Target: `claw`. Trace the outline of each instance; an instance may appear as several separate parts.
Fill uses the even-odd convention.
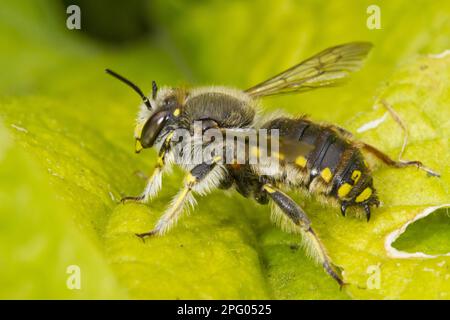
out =
[[[140,195],[142,196],[129,196],[123,197],[120,201],[120,203],[124,204],[125,203],[129,201],[135,202],[139,202],[143,200],[144,198],[144,196]]]
[[[375,206],[378,208],[380,205],[380,201],[377,199],[376,198]]]
[[[136,233],[135,235],[145,242],[145,237],[150,236],[152,236],[156,234],[157,232],[156,230],[152,230],[152,231],[144,233]]]
[[[341,206],[341,212],[344,217],[346,216],[346,212],[347,206],[345,203],[342,203]]]
[[[371,216],[371,212],[369,204],[365,204],[364,207],[364,208],[366,215],[367,222],[369,222]]]
[[[340,288],[341,291],[343,287],[347,285],[348,284],[344,282],[340,274],[342,272],[336,270],[335,266],[330,263],[326,261],[326,262],[323,263],[323,266],[325,270],[338,284]]]
[[[349,286],[349,283],[343,282],[343,281],[339,283],[340,288],[338,289],[341,291],[343,291],[344,288]]]
[[[427,173],[427,175],[432,177],[436,177],[440,178],[442,176],[439,173],[432,170],[426,167],[422,167],[422,169],[424,169]]]

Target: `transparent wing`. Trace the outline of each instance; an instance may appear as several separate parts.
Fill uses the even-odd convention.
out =
[[[226,148],[232,148],[229,150],[235,150],[231,153],[236,155],[236,150],[243,150],[247,160],[249,155],[248,152],[256,152],[261,155],[263,154],[270,155],[273,143],[270,130],[263,136],[253,129],[243,128],[226,128],[220,129],[224,137],[232,140],[227,140]],[[278,152],[286,162],[294,162],[297,157],[302,156],[306,157],[311,151],[315,149],[315,145],[304,141],[300,141],[296,138],[289,136],[277,136]],[[205,133],[206,139],[204,140],[209,141],[208,132]],[[249,139],[252,135],[255,139]],[[263,152],[260,148],[266,148]]]
[[[309,91],[317,88],[335,86],[341,83],[347,79],[351,73],[360,69],[363,61],[372,47],[372,44],[368,42],[354,42],[329,48],[292,67],[289,69],[245,91],[252,97],[259,97],[280,94]]]

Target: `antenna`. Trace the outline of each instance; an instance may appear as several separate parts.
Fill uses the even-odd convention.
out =
[[[152,81],[152,98],[155,99],[156,97],[157,92],[158,88],[158,87],[155,81]]]
[[[144,94],[140,88],[132,82],[124,77],[109,69],[105,69],[106,73],[107,73],[124,83],[131,87],[134,91],[138,93],[149,110],[152,110],[152,107],[148,98]]]

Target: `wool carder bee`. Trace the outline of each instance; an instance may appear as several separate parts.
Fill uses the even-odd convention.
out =
[[[175,223],[185,209],[195,204],[193,193],[204,195],[216,188],[234,188],[245,197],[251,197],[261,204],[273,203],[274,214],[293,230],[302,234],[314,256],[329,274],[342,286],[344,282],[338,269],[331,261],[319,238],[312,228],[310,220],[304,210],[286,194],[286,190],[299,190],[316,196],[320,200],[338,206],[344,216],[350,206],[365,214],[368,222],[372,207],[380,204],[375,190],[371,173],[362,151],[370,153],[389,166],[400,168],[414,165],[433,175],[438,175],[417,161],[396,161],[371,145],[355,140],[349,132],[335,125],[316,123],[305,117],[279,116],[268,117],[260,114],[259,99],[266,96],[302,92],[323,87],[334,86],[347,79],[352,72],[359,70],[372,45],[366,42],[355,42],[329,48],[258,85],[244,91],[225,87],[203,87],[190,89],[164,87],[159,89],[153,80],[151,95],[147,97],[135,84],[111,70],[105,71],[133,88],[143,100],[137,120],[135,132],[136,152],[155,146],[158,151],[157,163],[142,194],[136,197],[124,197],[123,201],[146,202],[156,195],[161,187],[163,173],[173,164],[177,164],[187,172],[183,186],[153,229],[149,232],[137,234],[141,238],[154,235],[162,235]],[[182,140],[175,139],[175,132],[180,129],[192,132],[193,125],[200,121],[202,133],[210,129],[240,132],[250,129],[265,129],[269,132],[277,130],[280,148],[268,163],[250,163],[249,157],[244,157],[244,161],[224,161],[224,153],[219,152],[209,161],[189,161],[174,149],[183,144]],[[214,144],[213,140],[199,140],[199,145],[204,146]],[[259,147],[251,151],[259,154]]]

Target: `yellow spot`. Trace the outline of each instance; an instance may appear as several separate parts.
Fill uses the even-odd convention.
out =
[[[258,147],[253,147],[251,151],[254,156],[258,157],[260,156],[260,152]]]
[[[340,186],[338,190],[338,194],[339,198],[343,198],[344,197],[351,191],[352,187],[353,186],[347,183],[344,183],[344,184]]]
[[[276,190],[272,188],[272,187],[268,185],[265,185],[263,186],[264,190],[265,190],[269,193],[275,193],[276,191]]]
[[[176,118],[177,117],[180,115],[180,109],[178,108],[174,110],[173,114]]]
[[[278,153],[279,152],[275,152],[274,151],[273,156],[279,159],[280,160],[284,160],[285,157],[284,154]]]
[[[301,156],[300,156],[295,159],[295,164],[303,168],[306,166],[307,161],[305,157]]]
[[[355,182],[353,183],[356,184],[360,178],[361,176],[361,171],[357,170],[354,170],[352,173],[351,179]]]
[[[170,142],[170,141],[174,135],[175,131],[171,131],[167,136],[166,141],[169,142]]]
[[[195,183],[197,180],[193,175],[189,173],[186,177],[186,181],[188,184]]]
[[[356,198],[355,200],[357,203],[362,202],[368,199],[369,199],[372,194],[372,189],[369,187],[368,187],[362,191]]]
[[[213,158],[213,162],[215,163],[219,163],[222,159],[222,157],[221,156],[217,156]]]
[[[162,167],[164,166],[164,163],[162,155],[161,157],[158,157],[157,162],[157,166]]]
[[[136,153],[140,152],[143,148],[143,147],[139,140],[136,140],[135,145],[135,151]]]
[[[368,169],[369,167],[368,162],[365,160],[363,160],[363,162]]]
[[[331,181],[332,175],[331,170],[327,167],[325,168],[321,171],[321,176],[327,183]]]

